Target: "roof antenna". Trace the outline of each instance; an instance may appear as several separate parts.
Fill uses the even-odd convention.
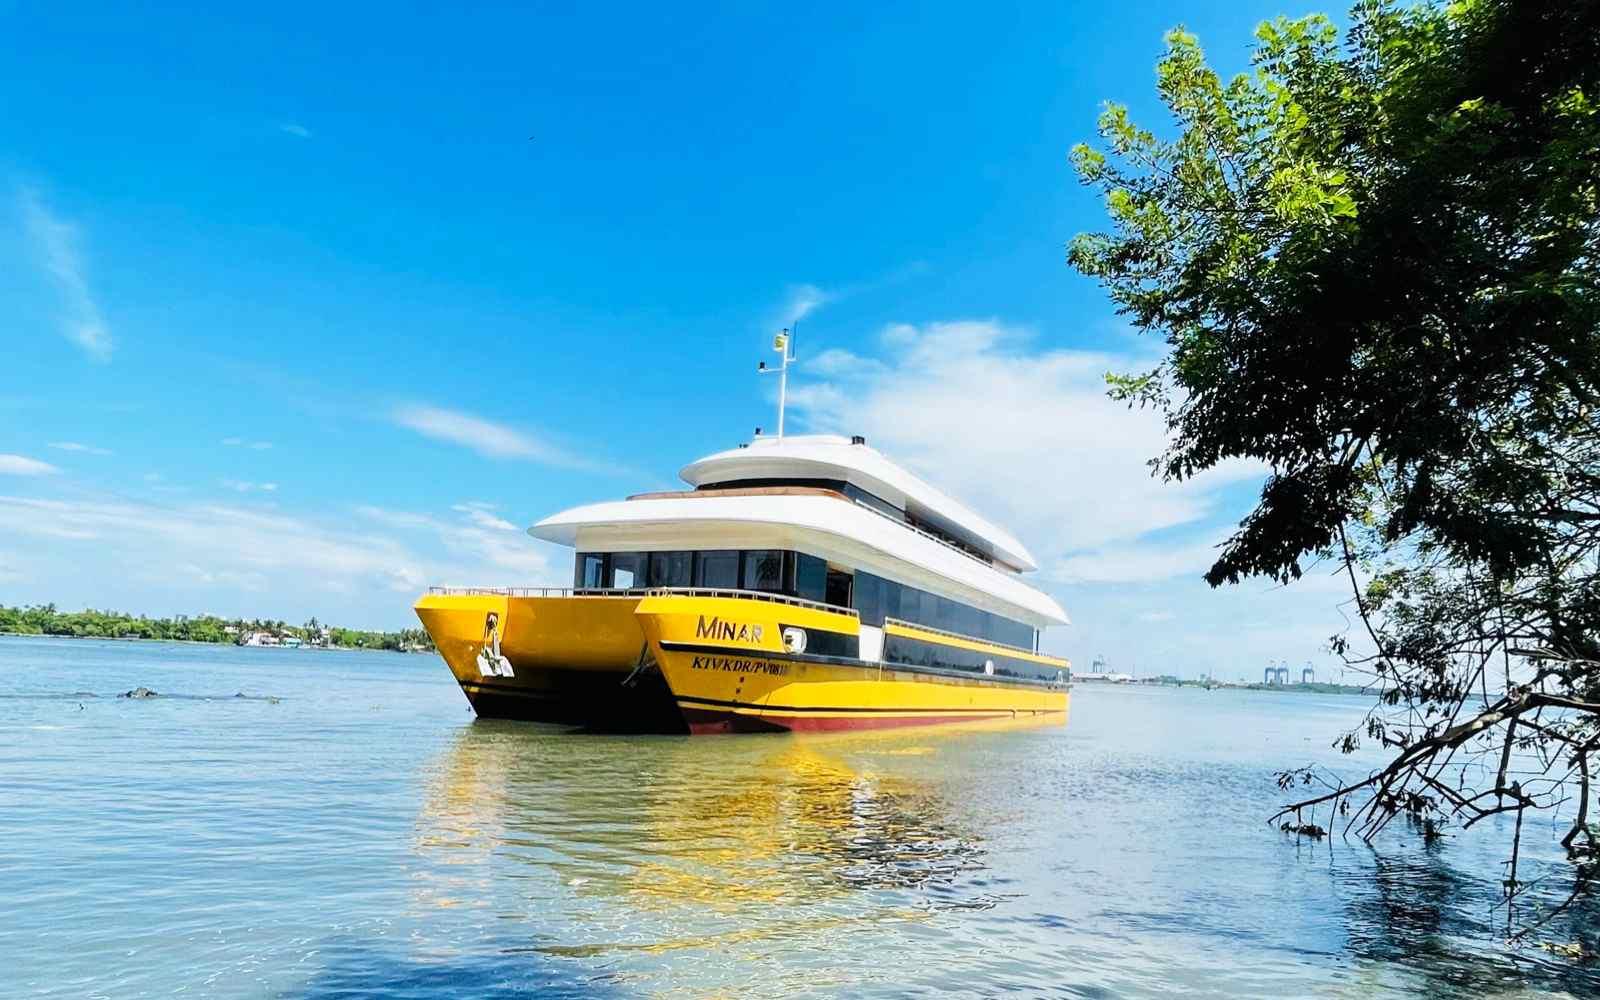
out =
[[[774,351],[780,354],[781,362],[777,368],[768,368],[764,362],[758,362],[758,374],[778,373],[780,377],[780,385],[778,407],[777,437],[781,442],[783,435],[786,398],[787,369],[795,359],[792,350],[792,331],[786,327],[774,337]],[[793,326],[796,331],[798,326],[797,321]]]

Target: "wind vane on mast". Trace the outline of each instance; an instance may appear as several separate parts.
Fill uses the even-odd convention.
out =
[[[758,374],[778,374],[780,378],[778,409],[777,435],[779,440],[783,438],[786,400],[787,369],[795,359],[792,350],[792,334],[790,329],[786,328],[775,335],[773,350],[781,355],[780,365],[775,368],[768,368],[765,362],[758,362]]]

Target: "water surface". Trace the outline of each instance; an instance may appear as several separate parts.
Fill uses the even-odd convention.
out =
[[[0,637],[0,994],[8,997],[677,996],[893,996],[949,993],[1115,997],[1596,995],[1600,971],[1503,945],[1496,899],[1502,838],[1490,830],[1426,847],[1397,834],[1377,852],[1351,843],[1298,844],[1263,823],[1277,801],[1273,769],[1322,759],[1350,768],[1326,747],[1367,706],[1349,697],[1078,686],[1068,727],[839,736],[615,737],[477,720],[435,657]],[[1560,918],[1548,936],[1566,940],[1600,919],[1588,909]],[[1553,857],[1558,831],[1540,826],[1530,836],[1535,857]],[[161,694],[147,701],[114,697],[141,684]]]

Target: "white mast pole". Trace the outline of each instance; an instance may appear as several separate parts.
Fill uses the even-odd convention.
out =
[[[779,395],[777,433],[781,442],[784,432],[784,419],[786,404],[786,393],[787,371],[789,359],[789,332],[786,328],[780,337],[779,348],[783,355],[780,367],[780,391]]]
[[[784,432],[787,380],[787,368],[794,358],[790,345],[792,337],[791,330],[785,327],[774,339],[774,350],[780,354],[781,360],[778,369],[767,368],[764,361],[758,364],[758,374],[769,374],[775,371],[780,375],[780,387],[778,405],[777,437],[781,440]]]

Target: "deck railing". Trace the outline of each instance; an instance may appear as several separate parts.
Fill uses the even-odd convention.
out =
[[[529,588],[441,587],[429,587],[429,594],[444,596],[560,597],[624,597],[669,596],[725,597],[756,600],[802,607],[855,617],[860,614],[854,609],[782,594],[729,588],[677,587],[631,588]]]
[[[651,588],[650,594],[664,596],[675,595],[709,597],[727,597],[765,601],[824,611],[858,618],[860,613],[855,609],[783,594],[730,588],[679,587]]]
[[[937,634],[965,641],[985,644],[1007,650],[1055,659],[1034,649],[1014,645],[987,638],[972,636],[949,630],[886,616],[884,620],[886,625],[891,623],[918,630]]]
[[[506,587],[502,588],[480,587],[451,587],[435,586],[429,588],[428,594],[447,596],[493,596],[516,597],[587,597],[598,596],[609,597],[644,596],[650,591],[646,588],[569,588],[547,587]]]
[[[992,559],[985,558],[974,553],[941,537],[885,512],[863,501],[851,499],[854,504],[906,529],[924,537],[967,558],[994,569],[996,566]]]

